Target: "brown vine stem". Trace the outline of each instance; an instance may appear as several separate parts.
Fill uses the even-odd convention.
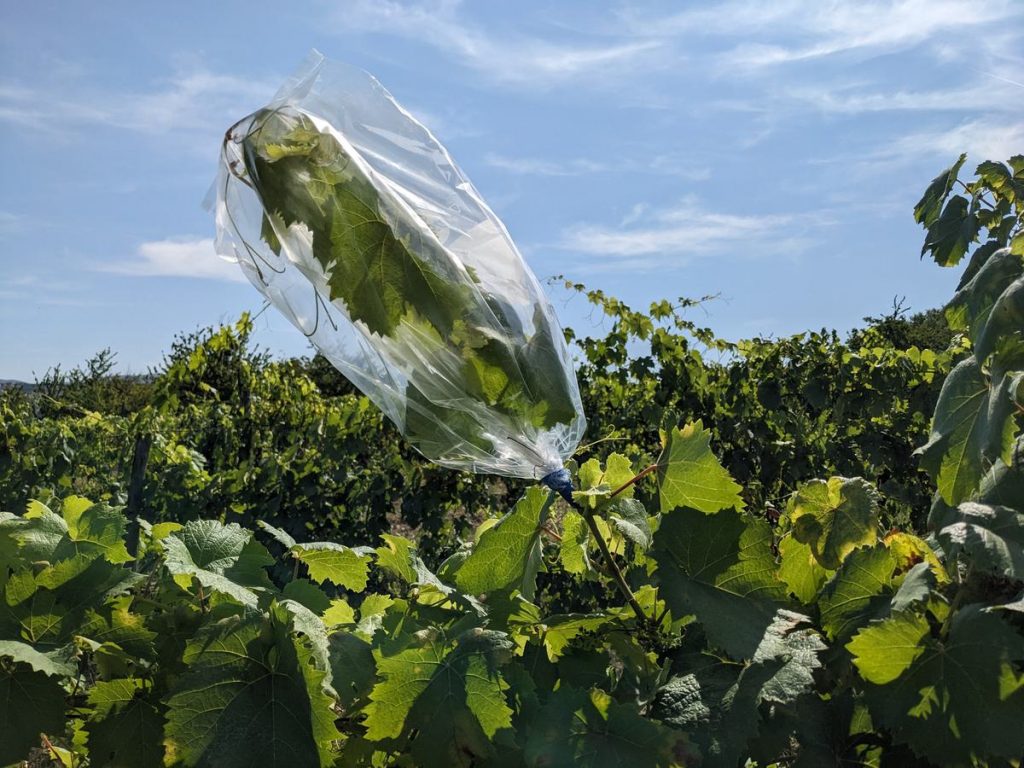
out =
[[[55,747],[45,734],[40,734],[40,735],[45,747],[51,755],[53,760],[62,763],[60,756]]]
[[[639,620],[645,623],[650,623],[650,619],[644,612],[618,566],[613,559],[607,544],[597,525],[592,509],[579,509],[587,522],[591,532],[601,552],[607,568],[621,593],[635,612]]]
[[[614,498],[652,472],[657,469],[658,465],[656,464],[651,464],[631,479],[610,493],[608,499]]]
[[[560,535],[549,526],[546,524],[541,527],[542,531],[547,534],[550,538],[556,542],[560,543],[562,540],[562,536]]]

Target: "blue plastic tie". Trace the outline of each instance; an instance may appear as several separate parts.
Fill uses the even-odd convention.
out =
[[[564,467],[550,473],[542,478],[540,482],[545,485],[565,499],[570,506],[576,508],[577,505],[572,496],[573,488],[571,473]]]

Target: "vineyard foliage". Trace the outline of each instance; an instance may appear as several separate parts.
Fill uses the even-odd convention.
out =
[[[1024,157],[982,164],[970,182],[958,181],[964,158],[933,181],[914,213],[927,232],[924,251],[945,267],[971,256],[945,317],[953,334],[934,347],[904,345],[909,328],[895,315],[843,340],[824,332],[775,341],[723,342],[685,318],[685,304],[658,303],[645,316],[596,291],[587,295],[611,320],[605,337],[574,337],[593,441],[571,466],[577,486],[572,506],[540,487],[523,488],[431,468],[415,459],[370,406],[318,363],[275,363],[245,348],[250,322],[177,342],[161,371],[149,381],[112,380],[101,358],[91,371],[50,375],[35,394],[3,393],[0,478],[0,609],[0,765],[131,766],[654,766],[1013,765],[1024,751],[1024,234]]]

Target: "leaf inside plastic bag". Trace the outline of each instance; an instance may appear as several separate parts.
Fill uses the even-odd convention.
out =
[[[237,261],[264,295],[310,338],[312,343],[395,421],[413,445],[433,461],[458,468],[535,478],[559,468],[580,440],[585,425],[577,385],[562,333],[542,291],[500,222],[432,135],[409,115],[368,74],[316,58],[271,104],[237,123],[227,134],[217,191],[218,251]]]

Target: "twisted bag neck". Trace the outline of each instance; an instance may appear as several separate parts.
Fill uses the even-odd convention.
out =
[[[541,479],[540,482],[561,496],[572,508],[577,508],[577,504],[572,497],[573,487],[572,479],[569,470],[563,467],[548,474]]]

